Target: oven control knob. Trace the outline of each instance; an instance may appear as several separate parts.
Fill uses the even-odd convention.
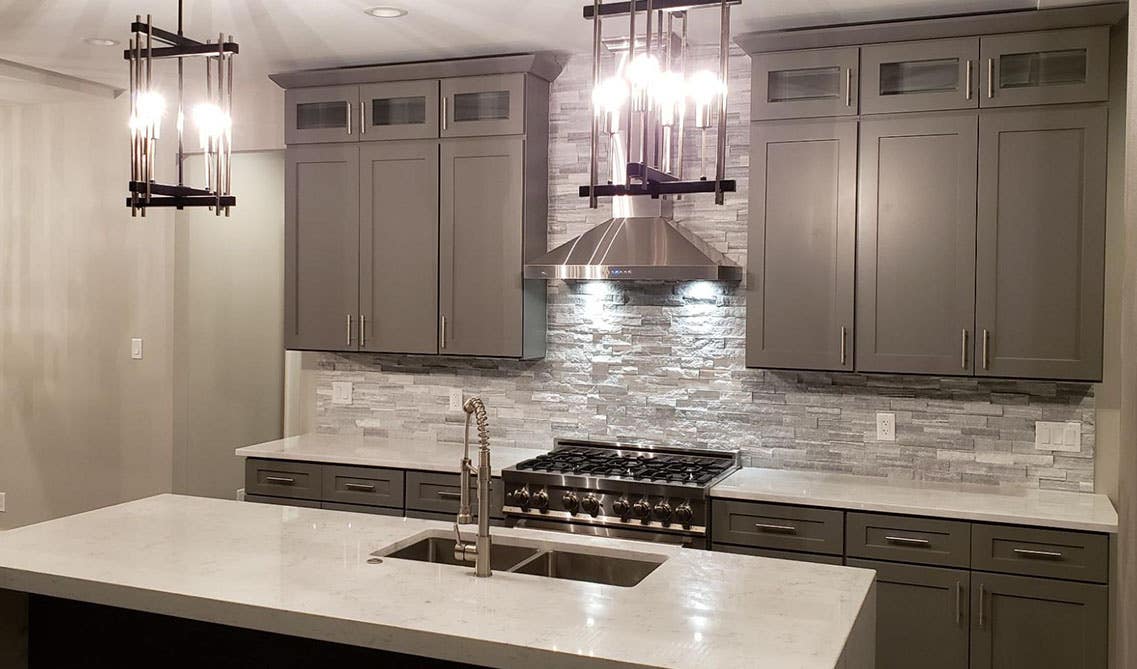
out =
[[[543,490],[536,492],[532,497],[531,503],[534,508],[541,510],[547,509],[549,500],[547,493]]]
[[[594,517],[600,514],[600,500],[593,495],[589,495],[581,502],[582,510]]]
[[[665,501],[661,501],[653,508],[653,514],[655,519],[660,522],[666,523],[670,521],[672,514],[672,507]]]
[[[684,502],[674,509],[674,516],[677,521],[684,525],[689,525],[693,517],[693,511],[688,503]]]
[[[626,498],[620,498],[612,503],[612,511],[618,516],[622,518],[626,518],[630,515],[631,506]]]
[[[562,499],[562,503],[566,511],[570,513],[576,513],[577,510],[580,503],[578,498],[574,493],[568,492],[563,494]]]
[[[646,499],[641,499],[634,504],[632,510],[635,517],[642,520],[647,520],[650,516],[652,507]]]
[[[525,488],[519,488],[512,493],[512,500],[515,505],[523,509],[527,509],[530,501],[530,494]]]

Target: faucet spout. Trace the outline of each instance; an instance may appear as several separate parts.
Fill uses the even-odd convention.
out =
[[[488,420],[483,402],[477,396],[467,399],[463,406],[466,416],[463,458],[461,462],[460,487],[460,503],[455,525],[456,540],[455,555],[458,560],[475,562],[475,575],[479,577],[491,577],[490,558],[492,543],[489,527],[490,510],[489,506],[491,474]],[[476,472],[478,529],[476,542],[473,546],[462,541],[459,525],[471,522],[471,512],[469,498],[470,473],[474,470],[469,454],[469,429],[472,416],[476,422],[479,439],[479,462]]]

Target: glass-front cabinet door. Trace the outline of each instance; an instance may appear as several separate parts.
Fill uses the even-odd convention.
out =
[[[390,82],[362,85],[359,90],[361,120],[359,140],[363,141],[380,140],[437,138],[439,127],[439,80],[430,80]]]
[[[861,110],[865,114],[916,111],[945,110],[974,108],[979,106],[975,88],[978,82],[976,67],[979,55],[979,38],[962,38],[872,45],[861,48],[862,83]]]
[[[462,137],[523,134],[525,130],[524,114],[525,74],[508,74],[442,79],[441,84],[442,106],[441,137]]]
[[[358,107],[359,99],[359,86],[342,86],[316,87],[290,89],[286,91],[285,139],[287,144],[343,142],[357,142],[359,129]]]
[[[753,120],[843,116],[856,115],[858,111],[857,72],[859,47],[790,51],[755,55],[752,62],[752,104],[751,115]]]
[[[1015,34],[998,35],[981,38],[981,107],[992,107],[1100,101],[1108,98],[1108,51],[1109,27],[1096,27]]]

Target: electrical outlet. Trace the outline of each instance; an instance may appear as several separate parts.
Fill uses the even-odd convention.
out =
[[[877,435],[877,441],[895,442],[895,413],[876,413]]]
[[[236,492],[236,501],[243,502],[246,498],[246,488],[239,488]]]
[[[1036,450],[1067,452],[1081,452],[1081,422],[1077,421],[1060,422],[1042,421],[1037,421],[1035,425],[1035,446]]]
[[[143,359],[143,338],[131,338],[131,359],[138,360]]]
[[[352,405],[353,385],[351,382],[341,382],[332,382],[332,403],[339,405]]]
[[[0,512],[6,512],[6,493],[0,492]]]
[[[453,388],[449,390],[449,410],[454,411],[461,411],[463,408],[463,393],[461,389]]]

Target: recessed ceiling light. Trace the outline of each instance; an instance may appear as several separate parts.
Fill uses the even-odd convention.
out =
[[[119,42],[111,39],[90,37],[83,40],[88,44],[98,46],[108,47],[117,45]]]
[[[364,13],[377,18],[396,18],[404,16],[409,12],[405,9],[391,6],[376,6],[364,10]]]

